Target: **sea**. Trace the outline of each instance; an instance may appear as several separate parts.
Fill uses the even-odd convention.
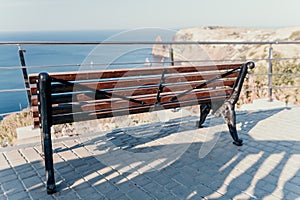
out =
[[[151,55],[152,45],[22,45],[19,47],[16,45],[9,46],[5,45],[0,45],[0,121],[8,113],[17,112],[28,107],[28,102],[25,90],[23,74],[20,65],[20,59],[18,53],[18,47],[26,51],[24,55],[28,73],[38,73],[43,71],[50,72],[75,71],[82,70],[116,68],[132,68],[141,67],[158,60]],[[15,42],[28,41],[43,42],[47,41],[60,42],[99,42],[104,41],[108,42],[137,41],[155,41],[159,35],[165,41],[170,41],[175,33],[175,30],[149,29],[138,29],[129,31],[119,30],[104,30],[82,31],[44,31],[22,32],[0,32],[0,42]]]

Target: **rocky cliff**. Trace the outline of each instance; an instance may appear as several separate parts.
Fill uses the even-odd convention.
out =
[[[173,40],[176,41],[241,41],[247,41],[251,42],[256,41],[287,41],[300,40],[300,27],[291,27],[275,29],[238,28],[233,27],[198,27],[194,28],[181,29],[174,35]],[[183,60],[208,59],[213,60],[236,59],[247,58],[251,59],[258,58],[267,58],[268,54],[268,45],[195,45],[173,45],[174,55],[177,60]],[[283,57],[296,57],[300,55],[300,45],[294,44],[288,45],[273,45],[274,55],[280,54]],[[152,54],[159,55],[168,56],[168,52],[169,46],[155,45]]]
[[[270,45],[201,45],[198,44],[194,45],[172,45],[175,61],[179,61],[177,64],[192,64],[187,62],[179,62],[182,61],[197,61],[202,60],[202,62],[193,62],[191,63],[199,65],[210,64],[214,64],[228,62],[243,62],[247,60],[253,60],[256,64],[256,68],[249,73],[256,74],[260,74],[267,73],[269,52]],[[251,42],[258,41],[291,41],[300,40],[300,27],[290,27],[274,29],[242,28],[230,27],[198,27],[194,28],[188,28],[180,30],[173,36],[173,41],[235,41]],[[283,73],[300,74],[300,59],[295,59],[300,57],[300,44],[290,44],[286,45],[280,44],[276,44],[271,46],[273,50],[272,57],[276,59],[272,61],[274,73]],[[275,98],[288,103],[296,104],[300,104],[300,93],[299,89],[275,89],[274,94]],[[277,75],[273,75],[273,86],[300,86],[300,76]],[[252,76],[245,82],[246,88],[263,88],[267,86],[267,76]],[[267,96],[267,90],[258,90],[254,92],[247,92],[246,97],[242,95],[240,103],[247,103],[253,101],[253,99]],[[167,57],[170,46],[156,45],[153,49],[152,53],[157,56],[162,56]],[[290,59],[276,60],[279,58],[296,58]]]

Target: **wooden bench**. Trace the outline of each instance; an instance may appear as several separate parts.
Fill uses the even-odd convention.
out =
[[[235,112],[235,104],[237,103],[248,68],[252,69],[254,65],[253,61],[242,64],[227,64],[212,66],[176,66],[128,69],[123,69],[96,71],[85,71],[57,73],[47,73],[33,74],[29,76],[32,97],[31,98],[34,121],[34,125],[41,128],[42,147],[44,152],[45,161],[47,193],[51,194],[56,191],[53,164],[51,135],[50,130],[52,125],[66,123],[125,115],[175,108],[194,105],[200,105],[200,113],[199,128],[204,122],[211,109],[217,115],[222,115],[227,123],[235,145],[242,146],[242,141],[238,136],[236,129]]]

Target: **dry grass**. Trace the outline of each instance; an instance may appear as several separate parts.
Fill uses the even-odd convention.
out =
[[[16,113],[7,116],[1,121],[0,122],[0,146],[4,147],[9,145],[11,146],[15,144],[17,139],[16,129],[20,127],[22,127],[32,125],[32,122],[33,120],[29,112],[27,111],[22,111],[24,112]]]
[[[300,31],[295,31],[291,34],[290,39],[293,40],[300,40]]]

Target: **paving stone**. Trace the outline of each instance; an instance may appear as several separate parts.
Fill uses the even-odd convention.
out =
[[[299,186],[300,183],[297,184],[299,185],[292,183],[288,182],[285,184],[285,188],[291,192],[296,194],[300,195],[300,184]]]
[[[1,183],[4,184],[11,181],[16,179],[16,175],[13,170],[12,171],[11,169],[12,173],[8,172],[8,174],[4,175],[1,177],[0,178]]]
[[[19,161],[24,159],[23,158],[19,153],[17,149],[9,151],[8,151],[4,153],[5,155],[5,156],[9,162],[15,161]]]
[[[71,183],[82,178],[76,171],[69,171],[62,174],[62,175],[66,181],[66,182]]]
[[[44,185],[41,180],[38,176],[30,176],[32,177],[22,178],[22,181],[25,186],[27,190],[33,189],[34,188],[43,186],[44,188]]]
[[[120,191],[115,191],[117,192],[111,192],[107,194],[106,193],[106,197],[107,199],[116,200],[129,200],[129,197],[126,196],[126,194]]]
[[[147,184],[151,182],[152,180],[148,177],[145,175],[140,175],[136,177],[132,180],[132,181],[139,186],[142,187]],[[157,178],[156,181],[158,180]]]
[[[22,172],[18,172],[18,177],[21,179],[25,179],[29,177],[36,176],[36,172],[31,168],[31,170],[30,171]]]
[[[18,173],[17,174],[25,173],[29,171],[32,171],[32,166],[31,168],[30,164],[25,164],[27,165],[22,165],[15,167],[14,166],[14,170]]]
[[[166,183],[165,187],[167,190],[171,190],[179,186],[180,184],[181,186],[181,184],[173,180],[171,180],[167,185]]]
[[[299,199],[300,199],[300,195],[292,192],[289,192],[285,197],[285,199],[296,199],[294,200]]]
[[[175,194],[170,193],[170,194],[167,195],[169,196],[164,197],[164,200],[181,200],[179,197],[174,195]]]
[[[70,166],[68,162],[64,162],[68,164],[67,165],[61,166],[60,167],[58,171],[63,174],[68,172],[73,171],[75,172],[75,170],[71,165]],[[54,166],[55,168],[55,165]]]
[[[8,198],[10,200],[29,200],[30,198],[27,193],[26,193],[23,191],[16,193],[10,195],[9,193]]]
[[[195,180],[192,174],[191,175],[180,173],[176,173],[178,174],[174,175],[173,179],[180,183],[188,188],[193,187],[195,185],[195,181],[193,180]]]
[[[119,189],[125,193],[126,193],[137,188],[136,182],[135,184],[133,181],[129,180],[125,181],[121,182],[123,183],[116,183],[116,185]]]
[[[8,198],[2,193],[0,193],[0,199],[2,200],[6,200]]]
[[[173,194],[181,199],[186,199],[189,195],[191,191],[186,187],[182,185],[178,185],[172,189],[171,190],[171,191]]]
[[[97,191],[92,187],[85,187],[87,188],[82,188],[78,189],[77,187],[77,191],[75,188],[73,188],[77,193],[80,197],[84,199],[87,198],[88,195],[92,194],[96,194],[96,196],[100,196],[99,192],[98,194]]]
[[[62,200],[68,200],[72,199],[73,200],[80,199],[80,198],[77,193],[72,190],[68,189],[70,190],[66,190],[62,192],[58,192],[53,195],[54,196],[59,199]]]
[[[50,195],[47,195],[46,191],[46,187],[44,186],[40,186],[33,189],[29,189],[31,190],[27,191],[28,195],[29,195],[34,199],[52,199],[54,198]]]
[[[193,187],[193,188],[197,193],[198,194],[203,197],[207,196],[208,195],[213,193],[214,191],[210,188],[204,185],[200,184],[198,185]]]
[[[72,167],[76,168],[85,166],[89,166],[88,165],[84,160],[81,159],[77,159],[79,160],[76,160],[69,162]]]
[[[255,188],[254,192],[254,196],[255,196],[259,199],[264,199],[262,198],[266,196],[269,195],[269,192],[265,190],[259,188]]]
[[[151,182],[146,185],[142,187],[143,189],[153,196],[158,199],[163,199],[171,193],[165,189],[166,188],[160,186],[159,184],[154,182]]]
[[[59,169],[65,168],[70,166],[69,163],[62,161],[64,162],[62,162],[56,163],[58,162],[54,163],[55,170],[56,169],[62,171]]]
[[[147,200],[151,200],[154,198],[152,197],[144,191],[138,188],[136,188],[136,189],[129,192],[126,194],[132,199],[140,199]]]
[[[93,185],[93,187],[97,189],[100,192],[105,195],[106,194],[116,190],[118,190],[118,188],[109,182],[107,181],[105,182],[103,182],[100,184]]]
[[[24,148],[26,149],[21,149],[22,154],[23,154],[28,161],[32,162],[37,161],[41,158],[40,154],[36,152],[33,148]]]
[[[175,176],[178,172],[178,171],[173,169],[172,167],[167,167],[169,168],[166,168],[162,170],[161,169],[161,173],[162,173],[166,176],[170,178],[174,177],[174,174]]]
[[[4,190],[7,195],[11,195],[15,193],[24,192],[25,190],[25,189],[21,183],[18,179],[13,179],[15,180],[12,180],[3,184],[2,186]]]
[[[44,169],[45,167],[44,160],[41,159],[41,160],[33,162],[30,163],[33,168],[37,170],[40,169]]]
[[[15,171],[11,168],[10,167],[2,170],[0,170],[0,178],[10,175],[15,174]],[[0,180],[1,182],[1,178]]]
[[[88,174],[92,174],[96,171],[93,169],[92,170],[90,166],[89,168],[88,164],[87,166],[81,166],[76,168],[75,171],[81,174],[83,178],[84,177],[90,175]],[[98,174],[97,173],[96,177],[100,177],[102,175]]]
[[[274,191],[276,189],[277,185],[276,184],[278,183],[274,183],[272,184],[265,181],[263,182],[266,183],[261,185],[263,185],[262,189],[266,191]]]

